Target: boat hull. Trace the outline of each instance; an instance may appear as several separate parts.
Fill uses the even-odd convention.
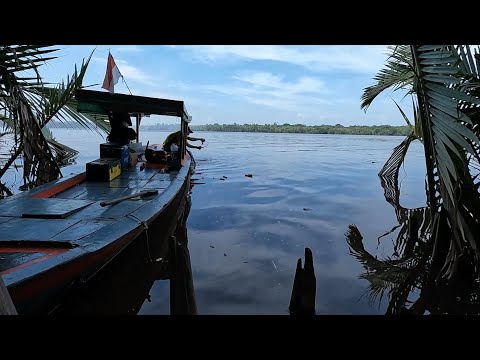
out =
[[[130,245],[145,238],[146,231],[149,241],[167,242],[169,224],[174,222],[189,190],[191,173],[191,160],[187,159],[178,173],[171,176],[167,186],[158,195],[143,202],[135,208],[133,200],[122,207],[131,206],[127,215],[108,218],[102,213],[97,217],[100,199],[83,209],[63,219],[55,219],[43,220],[47,222],[71,221],[75,222],[49,240],[33,241],[26,237],[13,242],[0,238],[0,253],[29,251],[48,254],[0,271],[19,314],[35,314],[48,313],[59,304],[74,286],[84,286]],[[62,187],[62,181],[43,188],[37,188],[30,194],[23,193],[19,198],[39,197],[39,194],[48,193],[49,198],[56,196],[52,192],[52,187]],[[72,240],[73,234],[88,230],[83,225],[97,226],[87,236],[77,235],[78,239]],[[19,220],[13,216],[10,220],[5,220],[0,226]],[[69,185],[66,189],[72,189],[72,181],[68,178]],[[162,247],[162,244],[155,244],[152,248]],[[82,219],[82,213],[91,218]]]

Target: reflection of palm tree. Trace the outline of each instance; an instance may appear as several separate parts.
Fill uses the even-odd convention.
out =
[[[405,250],[401,256],[379,260],[364,248],[362,235],[354,225],[350,225],[347,234],[347,241],[351,252],[362,264],[366,271],[359,277],[370,281],[368,292],[372,301],[381,300],[387,290],[390,297],[387,314],[400,314],[404,313],[423,314],[427,311],[433,314],[447,313],[452,314],[480,314],[480,286],[474,276],[475,272],[466,256],[458,261],[456,274],[448,283],[439,281],[431,275],[436,273],[431,269],[442,265],[435,256],[429,242],[423,238],[418,239],[410,256],[405,254]],[[413,302],[407,298],[415,291],[419,291],[418,298]]]
[[[430,232],[430,211],[426,208],[407,209],[400,207],[398,203],[394,206],[400,223],[384,236],[391,233],[399,228],[397,237],[394,243],[394,255],[380,261],[365,249],[363,243],[363,238],[356,226],[350,225],[346,235],[351,254],[360,261],[367,271],[359,276],[370,283],[368,290],[371,302],[382,299],[386,291],[390,298],[386,314],[399,314],[403,313],[424,314],[427,310],[431,313],[476,314],[480,313],[480,287],[474,276],[475,272],[468,257],[462,257],[457,262],[457,270],[448,283],[443,281],[437,276],[443,264],[442,257],[448,249],[433,249]],[[449,234],[445,219],[435,226],[438,230],[437,236],[442,233]],[[381,180],[386,194],[392,193],[392,182]],[[408,299],[409,295],[416,291],[420,291],[419,297],[413,303]],[[437,219],[444,219],[445,214],[441,213]]]
[[[480,195],[478,191],[478,179],[471,173],[477,171],[480,155],[479,137],[480,129],[480,100],[478,88],[480,77],[478,53],[476,62],[469,46],[436,45],[391,47],[391,55],[385,66],[375,78],[376,84],[365,89],[361,106],[366,109],[376,97],[387,88],[404,89],[412,95],[415,126],[411,126],[403,110],[397,105],[403,116],[412,129],[412,133],[397,147],[382,169],[379,174],[387,201],[394,207],[399,224],[391,230],[388,234],[400,228],[395,245],[395,252],[392,258],[378,260],[364,249],[361,234],[355,226],[350,226],[346,237],[353,255],[357,257],[367,271],[362,277],[370,281],[370,292],[374,299],[388,289],[391,297],[387,313],[396,314],[407,308],[409,292],[420,289],[419,297],[407,311],[415,313],[423,313],[427,310],[433,313],[444,312],[477,313],[478,278],[480,218]],[[400,191],[398,185],[398,172],[410,144],[415,139],[419,139],[424,145],[427,173],[426,191],[429,208],[405,209],[400,204]]]
[[[457,261],[461,258],[471,257],[471,262],[478,263],[480,256],[480,243],[478,235],[480,231],[480,195],[478,191],[478,180],[474,173],[478,172],[480,156],[479,136],[480,130],[480,100],[478,88],[480,82],[479,53],[472,54],[470,46],[454,45],[403,45],[390,48],[390,56],[385,67],[375,76],[376,84],[365,89],[361,107],[366,109],[378,95],[388,88],[407,90],[408,94],[412,95],[414,119],[411,134],[398,146],[381,171],[392,183],[393,193],[385,193],[388,202],[399,205],[398,170],[403,162],[410,143],[415,139],[419,139],[423,144],[425,154],[427,174],[426,192],[432,220],[431,233],[440,235],[431,237],[436,249],[443,248],[443,252],[437,253],[438,261],[442,262],[438,274],[444,279],[448,279],[455,275]],[[438,227],[447,220],[447,232],[439,232]],[[412,124],[402,110],[398,107],[408,124]]]

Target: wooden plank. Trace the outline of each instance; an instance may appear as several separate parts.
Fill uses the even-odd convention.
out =
[[[147,200],[140,200],[142,199],[134,201],[130,200],[119,203],[111,206],[105,207],[100,206],[99,202],[94,204],[87,208],[71,216],[70,219],[86,220],[89,219],[110,219],[115,220],[125,216],[140,208],[147,203]]]
[[[7,288],[1,276],[0,277],[0,315],[17,315],[17,312],[11,298]]]
[[[144,187],[145,191],[148,187],[148,189],[165,189],[169,187],[171,183],[171,181],[157,180],[151,180],[147,182]]]
[[[40,198],[36,199],[28,198],[21,198],[12,203],[0,204],[0,213],[2,216],[23,217],[50,218],[66,218],[71,214],[93,203],[93,201],[89,201],[72,199]]]
[[[32,198],[48,198],[63,192],[68,189],[80,183],[85,180],[86,175],[85,173],[81,173],[58,184],[33,195],[32,194]]]
[[[155,174],[151,179],[151,180],[156,181],[168,181],[170,182],[174,180],[177,176],[177,174],[175,173],[157,173],[159,174]]]
[[[145,168],[143,171],[138,170],[138,169],[134,171],[132,170],[122,171],[122,172],[119,176],[119,178],[123,179],[140,180],[148,180],[158,173],[158,170]]]
[[[54,188],[58,185],[62,183],[71,179],[79,176],[79,174],[72,174],[59,179],[58,179],[31,189],[28,191],[21,192],[14,195],[15,196],[10,196],[0,201],[1,205],[8,203],[16,202],[20,199],[35,197],[38,194],[50,189]],[[84,173],[80,174],[81,175]]]
[[[123,193],[129,189],[125,188],[112,188],[106,187],[86,186],[86,192],[78,196],[77,199],[81,199],[97,201],[107,200],[124,195]]]
[[[74,186],[65,191],[64,191],[59,194],[55,196],[55,198],[68,199],[75,199],[79,196],[87,191],[86,187],[84,186]]]
[[[3,250],[6,248],[0,248],[0,274],[4,273],[6,270],[11,269],[39,258],[44,257],[45,253],[38,251],[35,252],[31,251],[22,251],[21,246],[16,249],[8,248],[8,251]],[[19,251],[12,251],[17,250]]]
[[[80,244],[80,240],[85,237],[92,234],[102,228],[112,223],[113,219],[112,220],[102,219],[90,219],[86,220],[82,220],[61,232],[52,237],[51,240],[70,241],[75,243]]]
[[[146,198],[144,197],[151,196],[155,196],[159,193],[158,192],[157,190],[150,190],[146,191],[134,192],[133,193],[114,199],[102,202],[99,205],[103,207],[116,204],[127,200],[134,200],[134,198],[139,197]]]
[[[22,218],[12,218],[11,221],[0,223],[0,242],[7,241],[47,241],[57,234],[78,222],[78,219],[44,219]]]
[[[138,189],[142,188],[147,184],[148,180],[141,180],[123,179],[119,178],[121,179],[116,179],[110,182],[109,187],[125,187],[129,188]]]

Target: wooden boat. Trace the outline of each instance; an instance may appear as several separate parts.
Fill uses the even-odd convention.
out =
[[[135,167],[123,170],[118,177],[110,181],[89,181],[84,173],[63,178],[0,201],[0,273],[19,314],[42,313],[52,306],[52,301],[75,283],[85,283],[97,274],[130,244],[141,238],[165,241],[162,232],[168,232],[169,223],[175,220],[179,205],[188,193],[194,161],[186,150],[186,136],[188,124],[191,120],[182,101],[145,97],[88,90],[77,90],[76,97],[79,112],[106,114],[110,111],[127,112],[136,119],[138,135],[142,114],[170,115],[180,118],[182,139],[179,151],[181,164],[177,170],[165,172],[165,166],[157,164],[151,167],[139,162]],[[133,198],[127,197],[148,190],[156,194]],[[105,206],[101,203],[123,198],[124,200]]]
[[[188,244],[188,240],[186,224],[191,205],[190,194],[178,199],[179,203],[170,210],[162,222],[156,222],[151,228],[149,239],[143,234],[125,250],[121,253],[85,285],[81,284],[76,284],[57,301],[58,305],[48,313],[55,316],[76,315],[133,315],[145,313],[144,305],[148,302],[153,302],[155,314],[195,315],[197,312]],[[155,283],[155,291],[151,292]]]

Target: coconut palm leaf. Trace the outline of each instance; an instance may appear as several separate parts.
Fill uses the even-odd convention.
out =
[[[69,100],[73,98],[76,90],[82,87],[82,83],[91,58],[93,54],[93,50],[88,58],[83,60],[79,72],[76,65],[73,75],[67,78],[66,84],[63,80],[56,88],[37,87],[33,87],[27,90],[37,95],[41,95],[40,100],[47,99],[49,101],[33,101],[33,106],[41,117],[40,122],[41,127],[45,126],[53,117],[57,115],[62,108],[67,104]],[[80,115],[73,118],[82,124],[86,122]],[[39,96],[31,98],[38,100]],[[72,117],[76,115],[68,114]]]
[[[2,120],[19,135],[15,139],[18,144],[14,157],[23,151],[24,163],[24,179],[27,184],[39,185],[57,178],[62,175],[55,159],[70,159],[76,155],[75,151],[56,142],[52,139],[48,141],[41,130],[53,117],[57,115],[66,104],[74,95],[75,90],[81,86],[91,55],[86,62],[84,61],[79,73],[76,68],[72,80],[68,79],[66,84],[62,82],[58,88],[48,94],[49,101],[45,93],[40,90],[45,88],[37,68],[54,57],[43,56],[57,50],[50,48],[45,49],[33,46],[1,46],[0,51],[0,89],[3,96],[0,100],[5,114]],[[22,75],[30,70],[35,71],[36,77]],[[72,117],[78,121],[83,120],[75,112]]]
[[[60,143],[55,140],[51,131],[48,127],[42,128],[42,132],[49,145],[56,160],[60,167],[70,164],[77,157],[79,153],[78,151],[65,145]]]
[[[48,57],[44,57],[42,56],[59,50],[50,46],[14,45],[8,46],[0,46],[0,88],[7,92],[10,91],[12,85],[17,85],[23,88],[27,88],[31,86],[38,86],[41,82],[41,78],[38,72],[38,67],[42,66],[47,61],[56,58],[52,56]],[[31,77],[31,71],[34,71],[36,77]],[[21,76],[24,71],[28,75]]]
[[[404,89],[411,91],[414,77],[413,65],[411,53],[409,47],[405,45],[401,45],[399,46],[392,46],[388,47],[389,57],[385,65],[374,78],[377,82],[377,83],[364,89],[361,99],[361,108],[366,110],[377,96],[385,90],[389,88],[393,88],[393,90]]]
[[[93,52],[86,60],[84,59],[79,71],[75,65],[75,70],[72,76],[67,78],[66,82],[62,81],[58,86],[53,88],[45,86],[38,71],[36,77],[28,76],[19,76],[18,72],[34,69],[35,70],[47,61],[57,57],[43,57],[41,56],[59,50],[57,49],[48,47],[44,48],[32,46],[5,46],[0,48],[0,69],[3,67],[8,75],[3,83],[15,83],[22,87],[29,102],[42,127],[50,121],[54,117],[61,121],[67,119],[75,121],[85,128],[105,132],[109,132],[109,125],[108,121],[83,114],[78,113],[75,108],[75,104],[71,104],[74,97],[75,90],[82,86],[83,79]],[[0,79],[0,90],[2,83],[4,77]]]
[[[430,201],[433,208],[443,207],[447,212],[453,239],[441,271],[449,278],[455,270],[453,265],[460,254],[469,249],[473,250],[477,261],[479,260],[479,245],[480,197],[469,168],[469,158],[478,158],[479,137],[472,129],[473,120],[460,108],[477,109],[480,105],[480,98],[472,93],[478,88],[478,70],[467,47],[446,45],[441,48],[432,49],[411,45],[413,57],[416,68],[415,92],[417,93],[421,110],[420,114],[425,137],[424,143],[427,160],[427,172],[429,173]],[[432,66],[438,69],[437,76],[432,77],[431,72],[427,73],[423,68]],[[440,197],[433,197],[436,192]],[[428,64],[423,60],[428,58]]]
[[[37,186],[49,182],[58,178],[61,174],[60,169],[44,136],[37,120],[30,106],[23,93],[21,88],[16,85],[12,89],[12,97],[18,105],[18,111],[13,114],[15,119],[21,130],[21,144],[17,147],[23,151],[23,160],[24,180],[27,185]]]

